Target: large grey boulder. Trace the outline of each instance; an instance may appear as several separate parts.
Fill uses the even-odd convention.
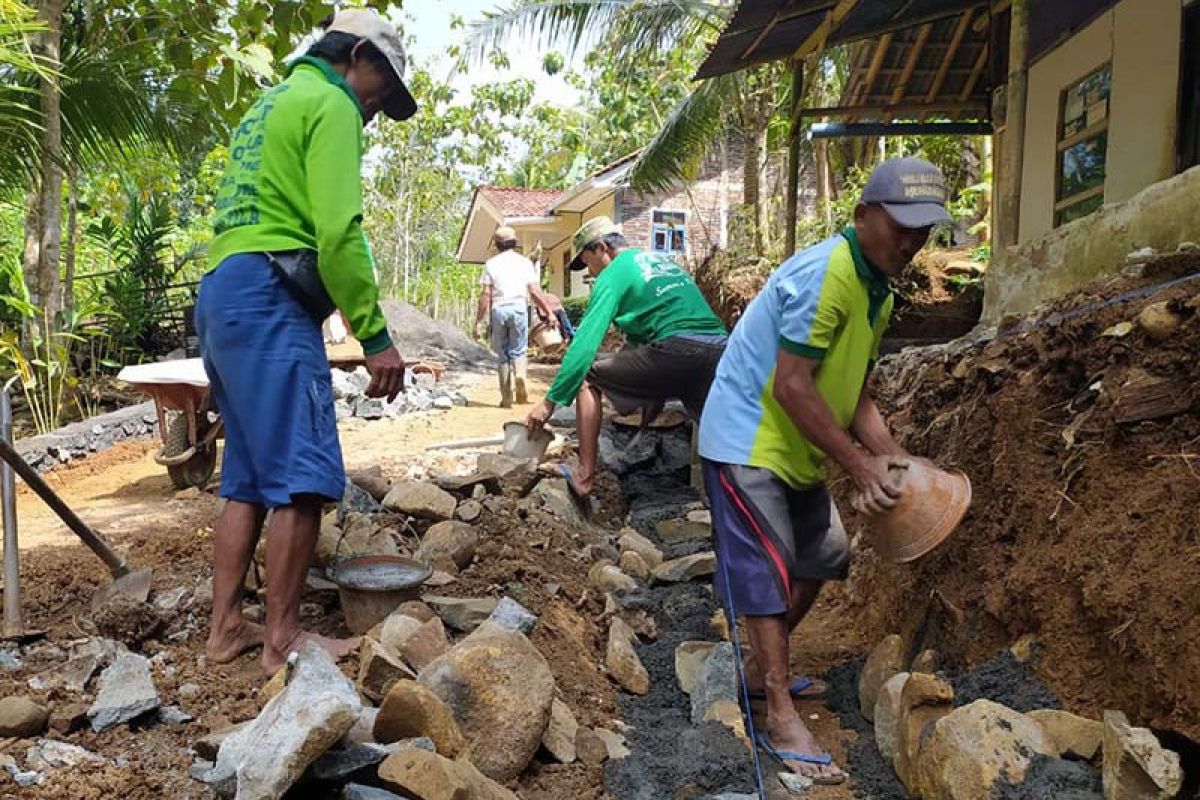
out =
[[[306,643],[295,662],[293,673],[287,686],[267,703],[256,719],[227,738],[222,745],[209,781],[218,792],[228,796],[236,793],[237,800],[279,800],[315,760],[336,744],[358,719],[363,706],[354,686],[342,673],[326,651],[313,643]]]

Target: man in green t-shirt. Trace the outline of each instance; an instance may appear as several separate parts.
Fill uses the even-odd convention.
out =
[[[227,169],[218,190],[208,272],[200,283],[195,322],[211,393],[226,428],[220,494],[226,501],[214,526],[212,619],[205,653],[210,663],[225,663],[262,644],[262,671],[273,675],[293,651],[313,642],[338,657],[349,654],[358,642],[323,637],[301,630],[299,615],[300,600],[315,547],[323,503],[341,499],[346,481],[335,419],[330,372],[320,326],[336,304],[363,348],[371,379],[366,395],[392,399],[403,389],[404,361],[393,345],[379,303],[371,252],[363,233],[360,170],[364,147],[363,129],[380,111],[396,120],[411,117],[417,105],[403,82],[406,59],[399,31],[371,10],[345,7],[333,16],[323,37],[289,66],[286,80],[264,91],[233,132]],[[265,629],[242,618],[242,586],[268,511],[271,515],[266,542],[267,583]]]
[[[595,477],[601,414],[601,392],[623,414],[641,408],[645,424],[668,399],[679,399],[698,421],[728,335],[724,326],[710,308],[689,273],[670,258],[629,248],[620,228],[607,217],[596,217],[586,222],[574,235],[572,271],[586,270],[595,279],[587,309],[546,398],[527,416],[527,426],[540,430],[558,406],[577,402],[578,468],[566,474],[572,493],[583,499],[590,495]],[[629,346],[609,358],[595,360],[603,339],[613,323],[625,335]]]

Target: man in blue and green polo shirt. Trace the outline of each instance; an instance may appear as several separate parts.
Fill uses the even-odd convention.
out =
[[[824,462],[828,455],[853,479],[866,510],[879,511],[893,506],[898,493],[887,481],[887,458],[907,455],[892,436],[864,384],[893,308],[890,284],[927,241],[932,225],[947,222],[945,180],[938,169],[922,159],[906,158],[881,163],[870,176],[851,224],[842,233],[792,256],[776,270],[733,332],[718,368],[701,422],[700,447],[720,563],[715,582],[730,619],[744,614],[752,651],[745,664],[747,690],[767,695],[768,717],[762,744],[795,771],[820,783],[842,782],[846,775],[822,752],[793,706],[793,695],[820,690],[810,680],[789,678],[788,638],[814,602],[824,581],[845,579],[849,561],[849,542],[824,484]]]

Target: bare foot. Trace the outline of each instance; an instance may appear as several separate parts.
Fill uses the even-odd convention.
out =
[[[754,697],[761,697],[765,695],[766,687],[765,681],[760,668],[752,652],[746,652],[744,659],[744,673],[748,692]],[[816,699],[824,696],[827,687],[823,681],[813,679],[808,687],[791,695],[797,699],[806,700]],[[798,678],[791,678],[794,683]]]
[[[361,638],[340,639],[327,637],[301,630],[283,648],[264,647],[261,662],[264,673],[272,677],[286,662],[289,653],[301,649],[305,643],[310,642],[316,644],[326,650],[335,661],[340,661],[356,651],[360,645]]]
[[[220,633],[212,631],[206,643],[205,651],[208,661],[219,664],[229,663],[245,652],[263,644],[264,640],[264,631],[261,625],[242,620],[239,626],[231,631]]]
[[[767,734],[768,741],[788,769],[798,774],[811,779],[818,784],[828,785],[841,783],[847,778],[846,773],[834,764],[819,764],[786,758],[788,752],[819,757],[825,753],[798,715],[793,715],[790,719],[780,722],[768,719]]]

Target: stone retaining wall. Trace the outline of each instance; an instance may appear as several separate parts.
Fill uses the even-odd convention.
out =
[[[118,442],[130,439],[144,439],[157,435],[157,418],[153,401],[149,401],[74,423],[50,433],[21,439],[16,442],[16,450],[28,463],[40,472],[46,472],[61,464],[86,457],[109,448]]]

